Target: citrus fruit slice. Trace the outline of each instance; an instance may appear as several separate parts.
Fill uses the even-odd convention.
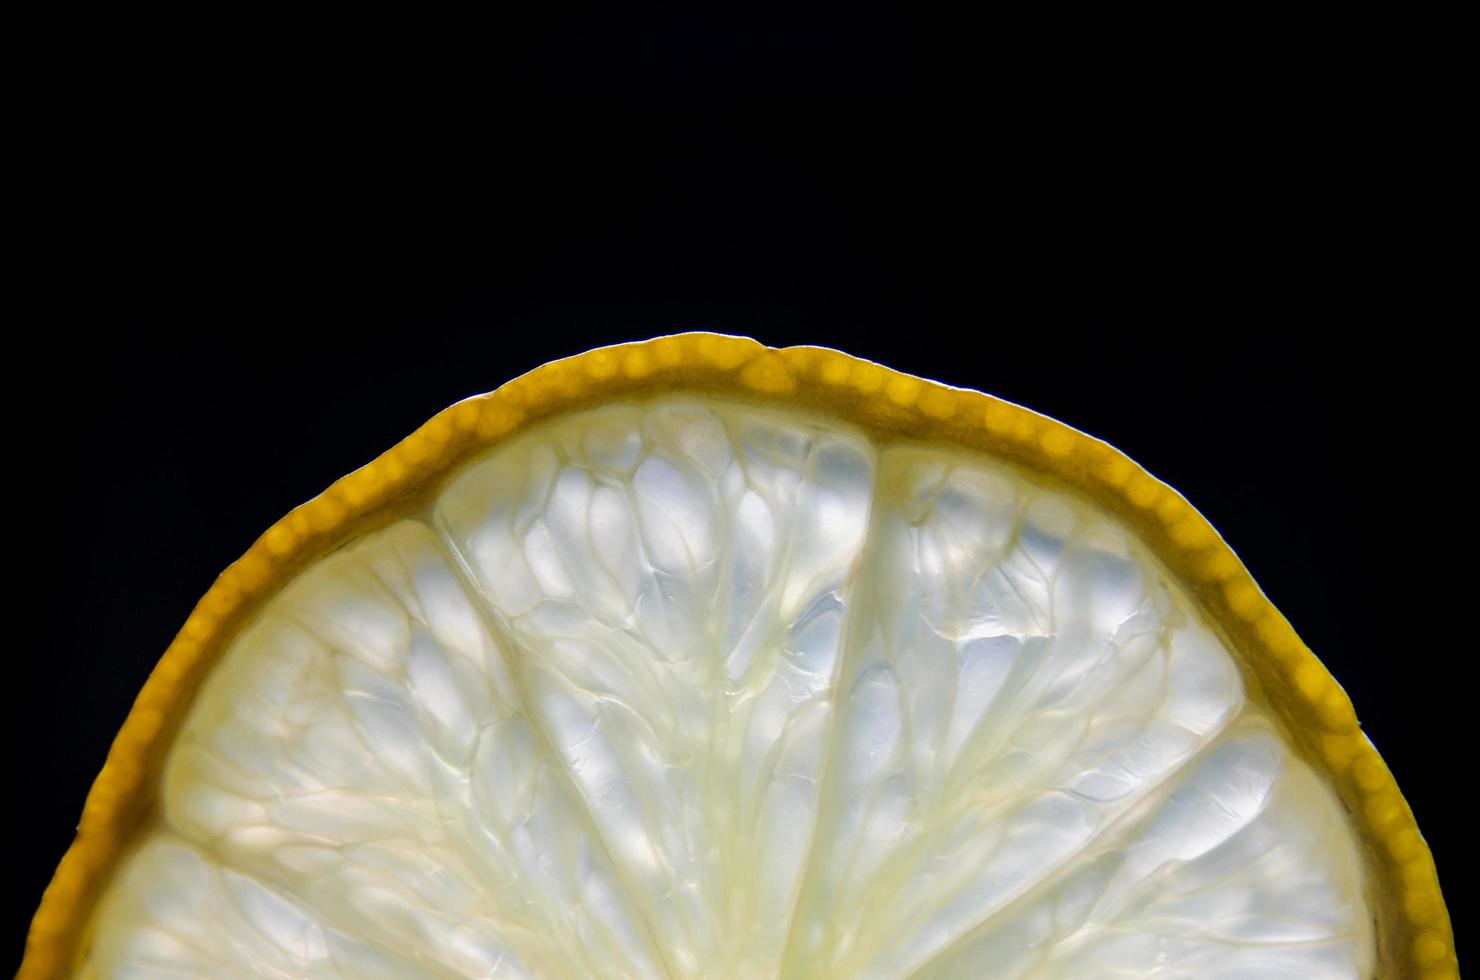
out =
[[[209,590],[151,676],[89,796],[80,830],[35,915],[22,976],[1304,978],[1457,977],[1450,927],[1428,850],[1386,767],[1360,731],[1347,698],[1193,507],[1110,447],[1022,408],[816,348],[769,349],[742,339],[696,333],[592,352],[547,366],[440,414],[400,445],[277,523]]]

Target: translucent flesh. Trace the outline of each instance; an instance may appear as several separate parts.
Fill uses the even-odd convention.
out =
[[[1087,504],[980,455],[876,442],[839,424],[711,399],[675,397],[604,407],[540,426],[465,466],[423,515],[368,534],[299,575],[232,644],[195,702],[166,763],[161,817],[103,895],[84,972],[94,976],[689,976],[1294,977],[1371,977],[1375,953],[1355,836],[1332,792],[1286,748],[1273,724],[1246,700],[1236,663],[1187,597],[1122,528]]]

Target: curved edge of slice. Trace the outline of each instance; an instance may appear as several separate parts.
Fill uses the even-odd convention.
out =
[[[707,333],[688,333],[599,349],[544,365],[494,390],[448,407],[382,456],[343,478],[269,528],[208,590],[152,672],[114,742],[86,800],[75,840],[63,858],[32,921],[19,978],[62,977],[87,945],[93,904],[156,802],[159,767],[200,683],[244,621],[301,568],[364,530],[385,525],[423,502],[462,461],[549,417],[623,396],[686,390],[834,414],[881,437],[953,445],[993,454],[1065,484],[1121,517],[1181,581],[1224,633],[1241,666],[1252,699],[1269,706],[1295,750],[1328,779],[1358,832],[1372,885],[1380,976],[1458,980],[1452,931],[1431,854],[1392,775],[1360,728],[1348,696],[1268,599],[1217,531],[1181,496],[1110,445],[1047,417],[986,394],[920,379],[837,351],[816,347],[768,348],[750,339]]]

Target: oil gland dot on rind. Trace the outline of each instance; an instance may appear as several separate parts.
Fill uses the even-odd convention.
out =
[[[289,521],[280,521],[269,529],[262,537],[261,542],[270,554],[280,558],[288,554],[293,548],[297,542],[296,536],[289,525]]]
[[[433,454],[440,453],[455,434],[456,428],[450,409],[436,415],[417,431],[414,437],[426,443]]]
[[[1386,768],[1374,752],[1363,755],[1358,759],[1352,769],[1353,779],[1357,786],[1364,792],[1371,793],[1382,787],[1389,780]]]
[[[623,363],[623,372],[626,377],[636,380],[640,380],[647,377],[657,369],[652,357],[644,350],[638,349],[629,353]]]
[[[220,577],[215,584],[200,601],[199,606],[203,612],[214,617],[218,620],[236,611],[243,597],[234,575],[229,572]]]
[[[605,380],[615,375],[618,369],[617,356],[615,352],[605,349],[591,351],[585,363],[588,374],[595,380]]]
[[[1422,878],[1417,884],[1409,886],[1414,889],[1404,899],[1404,910],[1409,921],[1419,926],[1429,926],[1437,920],[1438,905],[1426,885],[1427,881]],[[1410,866],[1405,864],[1405,871]]]
[[[892,403],[902,408],[908,408],[914,405],[920,394],[920,382],[907,376],[896,376],[889,381],[885,389],[885,393]]]
[[[1388,837],[1385,843],[1391,857],[1396,861],[1402,862],[1410,860],[1421,854],[1422,842],[1417,832],[1410,829],[1406,829]]]
[[[1162,523],[1169,529],[1194,513],[1193,508],[1176,492],[1164,490],[1155,506],[1155,513]]]
[[[1296,658],[1304,649],[1294,631],[1281,616],[1268,616],[1258,621],[1255,631],[1261,642],[1279,659],[1288,661]]]
[[[1293,678],[1297,690],[1307,701],[1313,704],[1321,702],[1334,685],[1334,681],[1321,665],[1312,658],[1307,658],[1295,667]]]
[[[748,362],[740,372],[740,381],[751,389],[768,394],[779,394],[789,392],[796,388],[796,381],[790,369],[778,355],[768,352],[757,357]]]
[[[1365,801],[1363,808],[1369,825],[1374,831],[1383,832],[1401,817],[1403,806],[1396,793],[1380,790]]]
[[[478,429],[480,435],[486,438],[495,438],[506,434],[515,428],[523,419],[523,412],[507,403],[505,399],[495,397],[485,404],[481,416]]]
[[[677,367],[682,362],[685,348],[683,337],[667,337],[654,341],[649,346],[658,365],[665,368]]]
[[[370,502],[374,500],[382,483],[376,472],[374,463],[342,479],[337,485],[350,507],[361,512]]]
[[[1137,467],[1129,459],[1118,453],[1112,452],[1105,460],[1100,467],[1097,474],[1102,481],[1112,488],[1121,489],[1125,488],[1135,474]]]
[[[993,397],[983,409],[982,418],[984,427],[999,434],[1005,432],[1011,423],[1014,412],[1013,407]]]
[[[1163,492],[1161,485],[1153,478],[1143,473],[1131,478],[1126,488],[1127,499],[1137,508],[1148,509],[1154,506]]]
[[[1338,772],[1346,770],[1357,757],[1365,740],[1363,736],[1356,734],[1330,735],[1324,737],[1321,742],[1322,753],[1333,771]]]
[[[839,358],[833,357],[823,359],[819,373],[820,379],[825,383],[835,386],[845,385],[849,381],[850,368],[847,362]]]
[[[313,530],[310,524],[307,503],[293,509],[286,518],[284,522],[291,531],[293,539],[292,543],[295,547],[312,534]]]
[[[1040,440],[1040,444],[1044,451],[1050,456],[1057,459],[1064,459],[1071,455],[1075,446],[1075,439],[1068,430],[1058,426],[1049,426]]]
[[[1212,543],[1214,534],[1209,525],[1197,515],[1189,515],[1171,524],[1168,529],[1168,535],[1174,544],[1188,551],[1201,551]]]
[[[851,376],[854,387],[860,394],[867,395],[878,394],[884,387],[888,372],[879,366],[866,362],[857,362],[852,367]]]
[[[335,491],[330,490],[305,506],[307,522],[310,529],[317,534],[327,533],[343,522],[346,515],[346,508]]]
[[[1230,582],[1225,589],[1225,598],[1229,608],[1239,620],[1252,621],[1263,611],[1263,596],[1252,581],[1245,580],[1239,581]]]
[[[1414,959],[1422,965],[1433,965],[1444,959],[1449,952],[1449,947],[1443,936],[1436,930],[1423,930],[1416,939],[1414,943]]]
[[[701,356],[714,366],[726,371],[731,371],[738,367],[759,348],[753,343],[730,337],[708,336],[697,338],[697,349]]]
[[[431,438],[429,433],[423,429],[402,444],[402,451],[397,458],[407,470],[414,471],[421,469],[430,460],[435,456],[442,444]]]
[[[1203,567],[1203,574],[1208,581],[1216,583],[1227,582],[1240,574],[1242,567],[1235,556],[1229,551],[1225,549],[1218,549],[1206,558]]]
[[[1357,723],[1354,709],[1350,701],[1337,685],[1333,685],[1322,701],[1315,706],[1318,716],[1327,729],[1333,731],[1344,731],[1355,727]]]
[[[200,643],[209,638],[217,628],[219,621],[216,616],[197,608],[187,619],[179,634],[183,638],[194,643]]]
[[[823,362],[826,360],[824,351],[813,348],[798,347],[778,352],[775,354],[795,377],[809,381],[820,379]]]
[[[405,482],[408,476],[410,465],[407,460],[409,449],[414,440],[407,440],[390,452],[381,457],[376,464],[379,468],[387,490],[392,491],[400,488]]]
[[[931,419],[938,421],[943,421],[953,416],[957,408],[957,395],[951,391],[934,386],[928,386],[920,397],[918,406],[921,412]]]
[[[476,431],[482,404],[479,399],[474,398],[462,401],[449,408],[446,413],[450,418],[452,426],[458,433],[472,433]]]
[[[520,407],[530,404],[529,396],[532,391],[550,404],[570,398],[589,387],[585,370],[579,365],[564,361],[559,361],[546,364],[485,396],[481,402],[485,407],[494,402],[500,402],[507,407]]]
[[[157,709],[151,708],[146,708],[134,712],[130,718],[130,723],[138,737],[142,741],[152,741],[163,728],[165,719],[163,713]]]

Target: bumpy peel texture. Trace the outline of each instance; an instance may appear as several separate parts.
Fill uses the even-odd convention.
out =
[[[105,977],[230,973],[248,976],[1152,976],[1335,978],[1369,976],[1374,955],[1354,841],[1336,802],[1246,702],[1237,666],[1182,592],[1114,521],[1001,465],[929,448],[879,446],[848,427],[720,401],[675,397],[599,408],[533,431],[465,467],[425,510],[324,559],[275,597],[226,653],[186,720],[165,768],[161,821],[104,898],[87,971]]]
[[[37,913],[21,976],[733,977],[1457,977],[1450,930],[1427,847],[1343,694],[1195,510],[1109,447],[1017,407],[818,349],[771,351],[739,338],[688,335],[582,354],[447,410],[403,444],[279,522],[211,589],[151,677],[90,795],[78,836]]]

